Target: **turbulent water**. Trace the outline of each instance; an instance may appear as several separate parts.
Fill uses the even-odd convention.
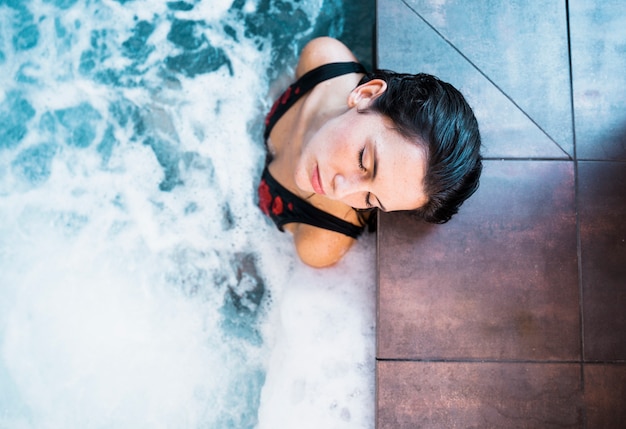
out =
[[[313,270],[297,261],[289,235],[281,233],[256,209],[256,185],[263,165],[262,118],[275,96],[289,81],[299,48],[316,34],[350,39],[361,57],[369,55],[372,2],[230,0],[176,1],[128,0],[0,0],[0,428],[316,428],[372,428],[374,424],[374,237],[365,237],[335,269]]]

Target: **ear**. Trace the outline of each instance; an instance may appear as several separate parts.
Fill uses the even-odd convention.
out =
[[[383,93],[387,88],[387,83],[381,79],[373,79],[355,88],[350,94],[348,98],[348,107],[354,107],[356,106],[360,109],[366,109],[374,99]]]

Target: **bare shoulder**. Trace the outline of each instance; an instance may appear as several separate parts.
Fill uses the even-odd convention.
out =
[[[297,252],[301,260],[308,265],[317,268],[329,267],[335,264],[341,259],[354,243],[356,240],[343,234],[305,224],[298,224],[296,228],[292,231]]]
[[[311,70],[324,64],[335,62],[354,61],[358,61],[357,59],[348,47],[338,40],[330,37],[320,37],[312,40],[306,44],[302,51],[296,70],[296,76],[299,77]]]

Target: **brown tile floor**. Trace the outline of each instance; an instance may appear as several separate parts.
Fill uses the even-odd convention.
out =
[[[487,157],[481,188],[463,207],[459,215],[446,225],[429,226],[401,214],[380,215],[378,243],[379,272],[377,340],[377,429],[432,428],[626,428],[626,72],[626,3],[621,1],[473,2],[470,9],[464,1],[378,0],[377,16],[378,67],[431,72],[458,86],[466,95],[480,122]]]

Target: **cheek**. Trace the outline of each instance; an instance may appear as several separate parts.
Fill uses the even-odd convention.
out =
[[[324,166],[336,168],[344,168],[347,164],[352,165],[352,161],[357,165],[358,147],[359,143],[358,126],[350,118],[340,117],[327,123],[313,136],[303,154],[307,153],[324,165]]]
[[[325,151],[325,156],[332,161],[339,161],[343,164],[347,162],[351,163],[353,160],[356,164],[356,161],[360,147],[356,147],[359,145],[359,138],[349,127],[345,126],[346,127],[338,127],[333,130],[333,133],[327,136]]]

